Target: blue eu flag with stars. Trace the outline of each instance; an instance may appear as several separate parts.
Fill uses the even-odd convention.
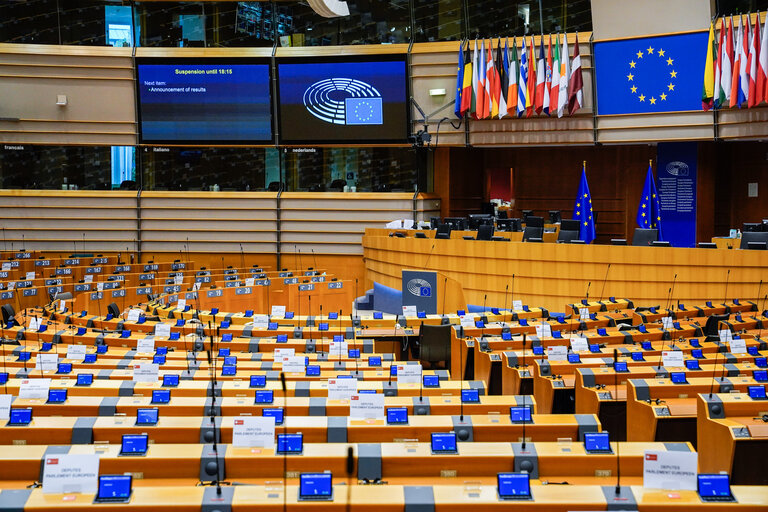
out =
[[[591,243],[596,237],[595,223],[593,213],[591,196],[587,181],[585,168],[584,167],[574,207],[573,220],[579,220],[580,224],[580,232],[579,239],[584,241],[587,244]]]
[[[689,34],[684,34],[600,42],[595,43],[594,48],[598,115],[653,113],[685,111],[700,111],[708,32],[700,32]]]
[[[662,241],[666,239],[663,236],[660,205],[651,165],[649,166],[640,202],[638,206],[638,210],[636,220],[637,224],[640,228],[653,229],[658,229],[658,240]]]

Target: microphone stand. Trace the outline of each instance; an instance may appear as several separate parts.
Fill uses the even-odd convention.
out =
[[[615,489],[615,495],[619,497],[621,493],[620,474],[620,442],[617,438],[616,442],[617,454],[617,481]],[[616,370],[616,366],[618,359],[618,352],[615,347],[613,351],[614,359],[614,365],[613,369],[614,377],[614,401],[618,401],[618,375]]]
[[[314,269],[317,273],[318,269],[318,268],[314,251],[313,247],[311,250],[313,258],[314,268]]]
[[[487,294],[485,294],[484,297],[483,307],[483,311],[482,316],[485,317],[486,307]],[[485,323],[483,322],[481,317],[481,322],[483,326],[481,329],[481,339],[484,339],[484,329]]]
[[[502,319],[506,318],[505,317],[507,308],[507,295],[509,288],[509,284],[507,283],[505,287],[504,306],[502,316],[503,314]],[[506,326],[505,322],[502,320],[502,327]],[[513,275],[513,280],[514,278],[514,273]]]
[[[527,416],[526,412],[527,408],[526,401],[526,395],[521,393],[522,394],[523,408],[523,434],[522,438],[521,451],[525,451],[526,447],[526,416]],[[523,337],[523,352],[524,356],[523,361],[524,362],[523,366],[525,367],[525,358],[526,336],[524,332]]]
[[[730,267],[727,271],[727,274],[725,286],[725,297],[723,305],[726,306],[726,312],[728,312],[727,299],[727,292],[729,281],[730,271]]]
[[[612,263],[608,263],[608,264],[601,291],[600,297],[598,302],[602,302],[604,295],[604,290],[606,285],[608,274]]]
[[[287,416],[286,418],[287,410],[287,390],[285,374],[281,371],[280,375],[281,385],[283,393],[283,403],[284,407],[283,416],[283,431],[284,441],[287,445],[286,432],[287,434]],[[285,512],[287,509],[287,451],[283,449],[283,470],[282,474],[283,486],[283,508]]]
[[[353,348],[356,352],[357,350],[356,335],[356,330],[353,325],[352,329],[353,335]],[[359,357],[355,359],[355,373],[356,377],[359,377],[358,361]],[[340,320],[342,314],[341,310],[340,310],[339,314]],[[351,313],[350,316],[351,321],[353,321],[353,318]],[[341,320],[339,321],[340,325],[341,325]]]

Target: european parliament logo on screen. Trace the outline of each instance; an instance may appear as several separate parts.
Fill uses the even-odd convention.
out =
[[[309,113],[321,120],[332,124],[355,125],[378,125],[383,124],[383,107],[381,94],[375,87],[362,81],[348,78],[330,78],[313,84],[305,91],[303,101]]]

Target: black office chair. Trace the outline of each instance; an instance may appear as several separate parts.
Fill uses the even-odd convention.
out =
[[[414,357],[418,358],[422,365],[427,362],[429,367],[433,367],[435,363],[444,362],[446,367],[450,367],[451,353],[450,354],[451,325],[425,325],[423,322],[420,327],[418,342],[416,342]]]
[[[511,218],[509,219],[510,223],[510,231],[514,232],[518,232],[522,231],[522,219],[520,218]]]
[[[109,304],[107,308],[107,312],[116,318],[120,316],[120,310],[117,304],[113,302]]]
[[[528,216],[526,220],[526,226],[523,232],[523,241],[532,241],[529,239],[535,238],[542,239],[544,230],[543,223],[543,218],[535,216]]]
[[[450,239],[450,235],[452,230],[450,224],[440,224],[437,228],[435,239]]]
[[[477,234],[474,240],[481,240],[490,241],[493,236],[494,232],[494,226],[491,224],[481,224],[478,229]]]
[[[7,325],[12,322],[12,325],[19,325],[15,318],[15,311],[11,304],[4,304],[0,309],[2,313],[3,324]]]
[[[342,179],[337,179],[333,181],[332,182],[328,188],[328,190],[335,191],[343,191],[344,187],[347,185],[347,181]]]
[[[723,314],[719,315],[710,315],[707,319],[706,323],[704,327],[703,332],[705,336],[718,336],[719,334],[718,330],[719,322],[728,320],[730,316],[729,314]]]
[[[578,220],[568,219],[566,220],[561,220],[561,224],[560,229],[558,236],[557,243],[570,243],[574,240],[579,239],[580,233],[580,224]]]
[[[632,243],[633,246],[650,246],[652,242],[657,241],[658,239],[658,229],[636,228],[634,232]]]
[[[528,217],[533,216],[534,212],[534,210],[522,210],[522,220],[524,223],[528,223],[527,222]]]
[[[560,223],[562,220],[561,211],[559,210],[549,210],[549,215],[550,223],[553,224]]]
[[[274,181],[270,182],[267,188],[267,191],[272,192],[277,192],[284,189],[283,182]]]
[[[438,225],[439,226],[441,219],[440,217],[430,217],[430,228],[433,229],[437,229]]]

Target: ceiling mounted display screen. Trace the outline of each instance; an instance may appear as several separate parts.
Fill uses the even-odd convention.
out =
[[[249,59],[146,59],[137,59],[137,92],[139,103],[140,142],[147,144],[263,144],[272,142],[272,123],[270,93],[270,67],[267,60]]]
[[[278,76],[280,125],[279,137],[281,143],[290,144],[332,143],[406,143],[408,128],[408,99],[406,62],[405,55],[381,55],[368,57],[353,56],[349,57],[313,59],[283,59],[278,62]]]

